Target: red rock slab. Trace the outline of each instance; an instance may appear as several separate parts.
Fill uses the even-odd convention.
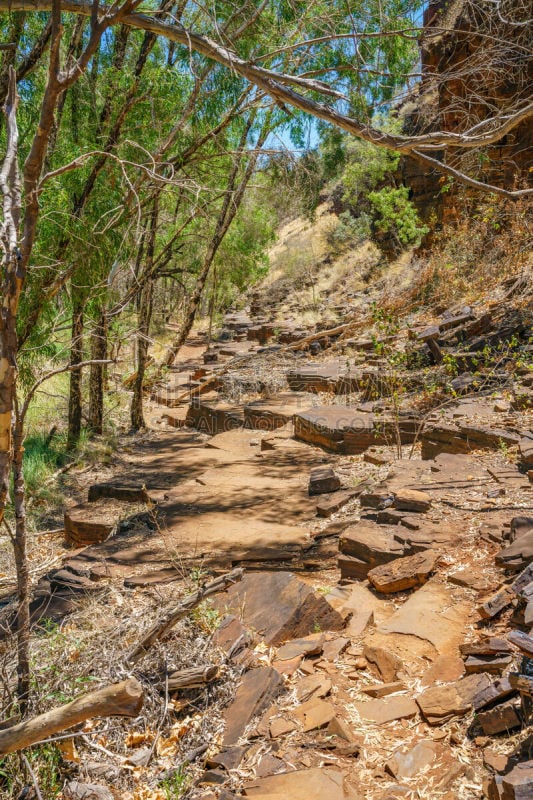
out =
[[[328,695],[332,688],[332,682],[330,678],[320,673],[316,673],[307,676],[299,681],[296,686],[296,694],[297,698],[300,702],[304,702],[308,700],[312,697],[322,698]]]
[[[258,572],[251,574],[247,574],[241,582],[232,586],[224,596],[217,597],[215,601],[216,607],[240,617],[246,627],[270,645],[277,645],[294,638],[302,637],[315,632],[318,624],[322,630],[342,630],[344,626],[344,619],[323,597],[302,581],[289,572]]]
[[[529,800],[533,795],[533,761],[527,761],[519,764],[506,775],[502,779],[503,796],[503,800]]]
[[[377,724],[384,724],[396,720],[415,717],[419,710],[417,704],[413,699],[400,695],[384,699],[377,699],[364,702],[357,702],[354,704],[361,718],[371,721]]]
[[[378,525],[370,521],[362,521],[345,529],[339,540],[339,549],[342,554],[360,559],[368,563],[369,570],[376,566],[386,563],[404,555],[404,549],[400,543],[395,540],[393,532],[383,526]]]
[[[319,655],[323,649],[325,638],[324,634],[310,634],[309,636],[299,639],[292,640],[287,642],[279,648],[276,655],[277,659],[281,661],[285,660],[289,660],[299,656]]]
[[[313,406],[316,397],[312,394],[307,392],[283,392],[271,398],[254,401],[244,406],[244,427],[248,429],[270,432],[282,427],[293,420],[294,415]]]
[[[403,591],[423,585],[433,571],[439,555],[434,550],[427,550],[404,558],[395,559],[387,564],[373,568],[367,575],[368,579],[377,591],[387,594]]]
[[[439,725],[451,719],[455,716],[463,716],[472,708],[474,697],[490,685],[490,678],[485,675],[470,675],[453,683],[441,686],[435,686],[428,689],[421,694],[417,696],[416,700],[423,715],[430,725]]]
[[[470,612],[469,604],[457,601],[446,587],[432,579],[416,592],[384,623],[378,628],[378,632],[389,634],[401,634],[405,637],[409,636],[429,642],[438,653],[454,655],[464,636],[464,628]]]
[[[304,733],[326,727],[336,715],[336,709],[332,704],[315,696],[298,707],[293,713],[294,717],[302,724]]]
[[[415,777],[418,773],[432,765],[440,754],[444,751],[443,745],[437,742],[430,740],[422,740],[413,747],[405,751],[400,749],[394,752],[390,759],[386,762],[386,769],[396,780],[409,779]]]
[[[97,544],[104,542],[115,529],[121,518],[131,506],[115,501],[103,500],[76,505],[66,509],[64,513],[65,531],[66,539],[68,543],[75,546]]]
[[[407,488],[402,488],[395,493],[394,506],[397,510],[412,512],[427,512],[431,506],[431,497],[425,492]]]
[[[343,773],[339,770],[330,766],[283,773],[260,779],[244,787],[244,795],[255,800],[346,800],[343,785]]]
[[[347,406],[333,405],[329,406],[318,406],[307,411],[296,414],[294,418],[294,434],[296,439],[321,446],[331,451],[340,453],[347,452],[345,445],[345,434],[349,433],[357,435],[360,446],[359,452],[363,452],[368,447],[376,443],[376,438],[373,428],[373,415],[357,411],[357,409]]]
[[[283,685],[282,679],[277,671],[269,667],[262,667],[245,672],[234,699],[224,713],[225,727],[223,741],[224,746],[236,744],[248,725],[254,717],[266,708],[274,697],[281,692]]]
[[[405,691],[407,687],[402,681],[394,681],[388,683],[374,684],[367,686],[361,688],[361,692],[375,698],[381,698],[399,692]]]

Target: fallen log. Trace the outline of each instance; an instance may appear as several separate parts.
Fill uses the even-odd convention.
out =
[[[165,616],[162,621],[156,623],[144,636],[127,658],[127,662],[136,663],[158,639],[162,638],[178,621],[186,616],[206,598],[211,595],[225,590],[243,578],[244,572],[243,568],[238,568],[225,575],[221,576],[187,597]]]
[[[119,683],[108,686],[83,695],[65,705],[0,731],[0,756],[20,750],[95,717],[125,716],[136,717],[143,705],[143,688],[137,680],[130,678]]]
[[[189,668],[171,673],[168,677],[168,690],[172,692],[183,689],[199,688],[211,682],[216,679],[219,673],[219,665],[205,665],[203,666]]]

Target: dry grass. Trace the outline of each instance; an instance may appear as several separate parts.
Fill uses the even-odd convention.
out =
[[[237,672],[231,665],[223,665],[219,679],[204,689],[184,691],[169,698],[165,690],[165,675],[180,668],[224,662],[223,655],[211,644],[211,635],[218,618],[208,601],[175,627],[165,641],[154,646],[132,671],[127,667],[126,656],[139,639],[140,633],[147,629],[191,587],[191,580],[143,591],[131,591],[112,585],[104,588],[101,594],[82,603],[79,610],[60,625],[53,623],[45,624],[32,637],[32,673],[33,693],[30,714],[36,714],[68,701],[83,693],[134,675],[143,685],[145,700],[142,712],[136,720],[92,720],[75,732],[56,736],[51,742],[31,748],[27,753],[47,800],[55,797],[65,776],[91,782],[87,767],[90,761],[106,765],[113,770],[113,786],[131,800],[162,800],[176,796],[166,792],[165,773],[176,769],[189,753],[205,743],[214,753],[218,750],[223,727],[221,710],[233,695]],[[15,754],[0,760],[0,799],[16,798],[27,781],[20,759]],[[10,692],[15,679],[14,642],[8,641],[1,645],[0,654],[4,699]],[[140,747],[153,748],[153,757],[147,767],[132,767],[127,761]],[[190,785],[195,769],[179,772],[179,780]]]

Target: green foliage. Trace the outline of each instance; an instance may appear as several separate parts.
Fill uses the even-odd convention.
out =
[[[368,197],[374,211],[376,228],[382,233],[394,233],[401,244],[405,246],[419,242],[428,230],[427,226],[421,224],[416,210],[413,204],[409,199],[409,189],[403,186],[397,188],[385,187],[378,191],[369,192]]]
[[[400,155],[392,151],[377,147],[368,142],[361,141],[355,143],[350,149],[347,163],[342,176],[342,182],[344,190],[343,199],[352,206],[356,206],[362,195],[366,194],[380,184],[393,172],[397,169]]]
[[[329,231],[326,237],[328,243],[333,253],[337,254],[343,251],[349,246],[355,246],[370,238],[372,229],[372,221],[370,217],[366,212],[362,212],[357,217],[353,217],[349,211],[344,211],[339,215],[337,224],[333,229]]]

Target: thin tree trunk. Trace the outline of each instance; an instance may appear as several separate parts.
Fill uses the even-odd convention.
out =
[[[69,403],[68,410],[68,448],[74,448],[80,439],[82,423],[82,369],[70,371]],[[84,315],[84,300],[78,291],[74,288],[73,295],[70,365],[75,365],[83,360],[83,337]]]
[[[95,363],[90,366],[89,389],[89,426],[94,434],[103,434],[103,411],[104,391],[105,365]],[[91,339],[91,359],[101,361],[107,359],[107,317],[105,308],[102,308],[100,315],[92,334]]]
[[[149,230],[146,237],[146,250],[145,267],[146,273],[150,276],[143,284],[139,298],[138,325],[138,331],[136,353],[136,360],[137,364],[131,406],[131,424],[134,431],[146,427],[143,409],[143,386],[148,356],[150,327],[153,307],[154,280],[151,274],[154,259],[155,243],[159,210],[159,192],[154,197]]]
[[[14,485],[15,534],[14,541],[14,550],[17,580],[17,597],[18,601],[17,618],[17,690],[18,700],[22,713],[25,713],[30,692],[30,654],[29,650],[30,638],[30,587],[27,551],[26,519],[25,508],[25,484],[23,470],[24,437],[23,430],[23,421],[17,417],[14,435],[13,473]]]
[[[20,178],[18,168],[18,131],[16,114],[19,98],[17,92],[15,70],[11,67],[9,71],[8,87],[4,109],[7,137],[5,158],[0,171],[0,188],[3,199],[3,218],[0,228],[0,235],[3,251],[1,260],[2,272],[0,323],[0,525],[4,518],[5,508],[9,498],[9,483],[13,454],[12,426],[16,395],[16,388],[18,343],[16,329],[16,319],[19,300],[24,278],[24,271],[19,261],[18,236],[21,206]]]
[[[148,356],[149,342],[148,338],[153,304],[153,287],[154,283],[153,279],[148,279],[142,289],[139,303],[136,370],[131,407],[131,424],[134,431],[146,427],[143,408],[143,386]]]
[[[164,362],[165,366],[172,366],[181,348],[189,335],[194,323],[205,285],[218,250],[239,208],[250,180],[253,174],[259,153],[268,135],[270,115],[268,115],[260,134],[254,152],[249,156],[247,165],[239,185],[236,184],[241,165],[247,154],[246,148],[246,140],[253,121],[253,114],[242,136],[239,149],[240,154],[236,159],[228,183],[226,194],[222,208],[200,272],[190,299],[187,310],[178,335],[172,343]]]

